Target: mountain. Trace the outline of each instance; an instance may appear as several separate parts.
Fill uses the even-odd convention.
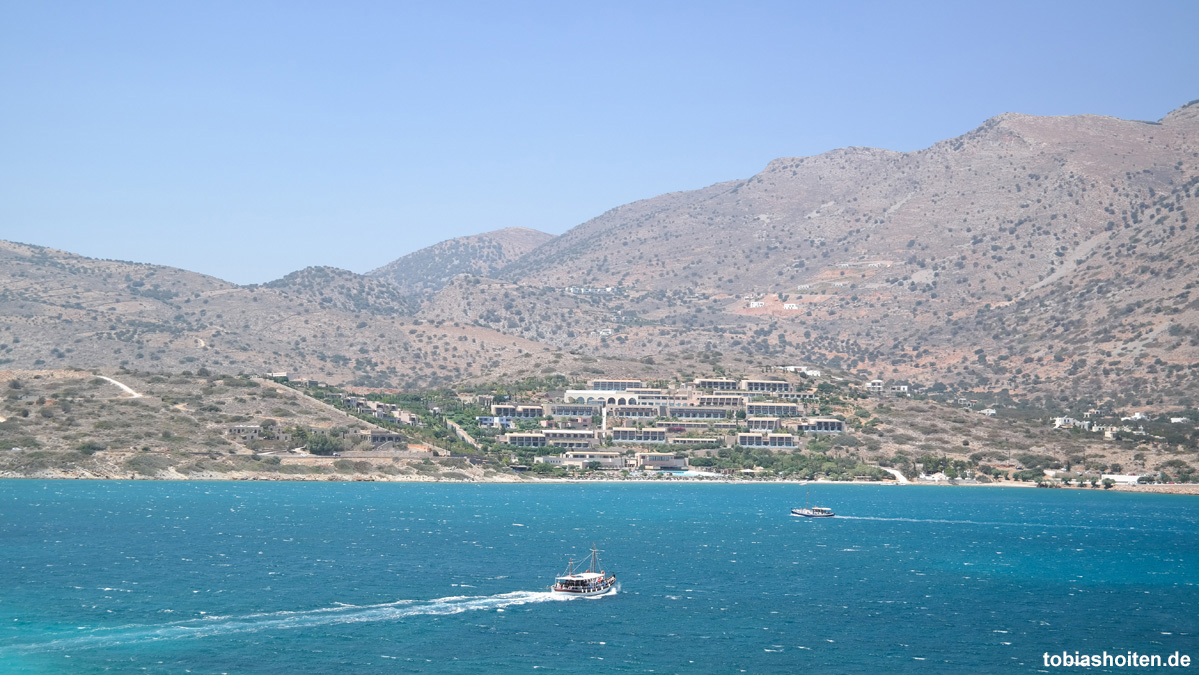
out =
[[[1193,102],[1152,123],[1089,115],[1050,118],[1004,113],[969,133],[911,153],[852,147],[814,157],[778,159],[752,177],[620,206],[535,249],[501,271],[497,277],[539,299],[516,318],[500,297],[479,293],[460,303],[434,302],[424,312],[470,320],[563,347],[631,356],[661,352],[739,352],[754,359],[815,361],[868,376],[979,389],[1104,397],[1114,393],[1147,400],[1193,397],[1194,378],[1184,377],[1196,360],[1197,308],[1189,293],[1199,281],[1196,230],[1187,213],[1199,213],[1199,103]],[[586,307],[589,331],[576,330]],[[595,339],[606,328],[611,339]]]
[[[313,266],[291,273],[277,280],[266,283],[264,287],[280,291],[292,296],[319,303],[324,306],[352,312],[362,312],[378,315],[406,315],[414,313],[418,308],[418,304],[392,284],[337,268],[321,266]]]
[[[287,372],[337,383],[381,387],[422,387],[443,385],[473,377],[515,376],[549,367],[554,349],[473,325],[442,324],[404,316],[407,302],[385,283],[331,268],[308,268],[265,286],[242,287],[208,276],[169,267],[90,258],[43,247],[0,241],[0,367],[12,369],[122,367],[149,372],[178,372],[206,367],[215,372]]]
[[[550,285],[616,285],[648,289],[674,289],[683,284],[703,293],[795,291],[792,283],[818,282],[819,270],[839,264],[885,260],[902,264],[909,258],[942,259],[958,251],[988,259],[991,243],[1033,242],[1033,248],[1064,233],[1069,239],[1102,230],[1113,216],[1111,209],[1130,208],[1186,180],[1195,170],[1196,105],[1189,105],[1154,124],[1093,116],[1047,117],[1007,114],[993,118],[972,132],[917,152],[903,153],[866,148],[846,148],[814,157],[777,159],[755,176],[690,192],[669,194],[619,207],[573,229],[511,264],[500,277],[523,283]],[[1053,271],[1045,257],[1013,272],[1019,285]],[[980,236],[1009,235],[998,240],[974,243]]]
[[[1199,234],[1189,216],[1199,210],[1199,102],[1193,102],[1152,123],[1089,115],[1054,117],[1002,114],[963,135],[912,153],[849,147],[813,157],[777,159],[755,176],[622,205],[557,237],[516,228],[442,242],[363,276],[330,268],[308,268],[261,287],[241,287],[183,270],[94,259],[22,244],[0,243],[0,363],[176,369],[194,363],[231,371],[291,371],[340,383],[410,387],[558,372],[578,380],[593,374],[664,376],[715,372],[750,373],[769,365],[815,364],[840,375],[976,393],[979,399],[1110,400],[1123,406],[1192,405],[1199,399],[1199,297]]]
[[[389,282],[398,288],[403,294],[426,296],[441,289],[454,277],[462,273],[486,277],[495,275],[498,271],[539,246],[553,239],[553,235],[526,228],[506,228],[482,234],[451,239],[417,251],[367,273],[371,277]]]

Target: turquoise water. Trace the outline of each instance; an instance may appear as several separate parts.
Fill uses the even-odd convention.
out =
[[[787,485],[525,485],[0,481],[0,671],[7,673],[111,672],[276,673],[387,672],[409,673],[586,672],[1025,672],[1042,669],[1043,652],[1199,653],[1199,498],[1057,490],[925,487],[817,486],[812,500],[850,517],[821,520],[791,518],[788,509],[803,504],[806,487]],[[543,591],[571,554],[581,556],[594,540],[622,584],[619,595],[595,599],[555,599]]]

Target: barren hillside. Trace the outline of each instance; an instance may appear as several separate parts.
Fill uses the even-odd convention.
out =
[[[612,210],[528,254],[500,274],[524,287],[606,289],[586,298],[621,339],[606,346],[613,353],[650,353],[680,345],[773,360],[813,360],[878,377],[1045,394],[1067,387],[1075,395],[1101,396],[1136,391],[1156,400],[1192,396],[1199,316],[1189,290],[1198,281],[1199,237],[1188,217],[1199,197],[1199,104],[1187,105],[1155,123],[1086,116],[1048,118],[1013,114],[998,115],[970,133],[911,154],[853,147],[810,158],[778,159],[753,178],[647,200]],[[605,349],[577,336],[552,336],[558,347]],[[486,324],[510,332],[512,319],[497,308]],[[547,314],[526,318],[539,327],[552,318]],[[503,305],[475,297],[474,304]]]
[[[1199,398],[1199,300],[1190,296],[1199,280],[1199,236],[1188,214],[1199,210],[1199,103],[1192,103],[1153,123],[1094,116],[1047,117],[1001,114],[969,133],[911,153],[852,147],[813,157],[775,160],[756,176],[620,206],[558,237],[518,228],[451,240],[407,256],[365,277],[333,268],[308,268],[261,287],[241,287],[183,270],[87,258],[33,246],[0,242],[0,363],[180,369],[194,363],[234,371],[286,371],[359,386],[409,387],[557,372],[575,378],[589,374],[751,372],[766,364],[815,364],[853,378],[874,378],[1028,399],[1111,400],[1121,405],[1185,406]]]
[[[416,301],[406,296],[392,284],[337,268],[327,267],[310,267],[289,274],[264,286],[307,301],[314,301],[327,308],[381,315],[405,315],[413,313],[417,308]]]
[[[477,235],[451,239],[407,255],[368,273],[369,276],[389,282],[406,294],[424,296],[439,290],[457,274],[470,274],[480,276],[493,276],[501,269],[544,243],[553,239],[553,235],[526,228],[508,228]]]
[[[264,287],[241,287],[210,277],[168,267],[93,259],[45,248],[0,241],[0,365],[13,368],[125,366],[138,369],[171,372],[204,366],[223,372],[283,372],[361,386],[398,387],[437,386],[480,374],[518,373],[541,368],[550,350],[539,344],[476,326],[430,323],[397,315],[402,303],[385,284],[340,271],[306,270]],[[363,300],[375,303],[368,312],[357,308]]]

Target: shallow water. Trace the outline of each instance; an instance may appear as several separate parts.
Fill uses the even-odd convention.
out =
[[[625,672],[988,672],[1041,670],[1043,652],[1199,654],[1199,500],[1179,496],[993,488],[818,486],[812,502],[833,508],[844,517],[814,520],[789,517],[789,507],[803,504],[808,487],[793,485],[526,485],[0,481],[0,671],[20,673],[96,672],[322,673],[343,671],[453,673],[621,671]],[[583,556],[593,540],[622,583],[619,595],[561,600],[545,592],[568,555]]]

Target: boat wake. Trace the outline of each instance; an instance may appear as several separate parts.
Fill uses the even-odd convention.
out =
[[[969,525],[1050,528],[1063,528],[1070,529],[1126,531],[1143,529],[1134,526],[1122,527],[1067,524],[1055,524],[1024,522],[995,522],[964,520],[936,519],[926,519],[891,517],[847,516],[837,515],[836,519],[868,520],[875,521],[948,524]]]
[[[299,629],[340,624],[392,621],[418,616],[441,616],[473,611],[495,611],[514,606],[572,599],[547,592],[518,591],[489,596],[454,596],[425,601],[402,600],[374,605],[353,605],[339,604],[335,606],[301,611],[283,611],[235,616],[219,616],[154,625],[130,625],[108,628],[95,628],[43,642],[0,647],[0,661],[5,650],[23,653],[106,648],[159,641],[199,638],[266,631]]]

